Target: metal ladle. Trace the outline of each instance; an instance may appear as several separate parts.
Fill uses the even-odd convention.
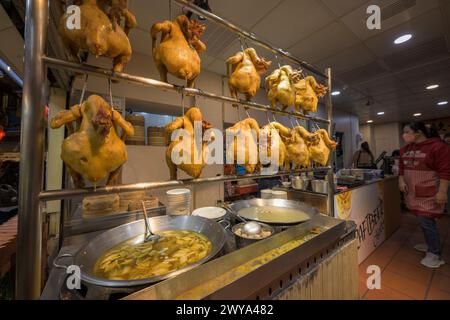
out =
[[[257,222],[253,221],[248,221],[239,216],[237,212],[236,212],[227,204],[223,203],[223,207],[244,223],[244,224],[242,228],[243,232],[247,234],[248,235],[256,235],[260,234],[262,229],[261,225]]]
[[[151,231],[150,225],[148,221],[148,218],[145,205],[145,201],[141,201],[143,212],[144,217],[145,225],[144,242],[153,241],[158,241],[161,237],[160,235],[154,234]]]

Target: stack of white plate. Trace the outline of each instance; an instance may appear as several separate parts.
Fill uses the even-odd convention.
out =
[[[286,199],[287,201],[287,192],[285,191],[272,190],[272,199]]]
[[[189,215],[190,213],[191,197],[191,193],[189,189],[173,189],[166,192],[167,198],[167,206],[166,211],[168,215]]]

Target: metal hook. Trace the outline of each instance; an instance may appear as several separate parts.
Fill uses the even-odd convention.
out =
[[[266,115],[269,126],[271,122],[269,117],[269,113],[270,112],[266,111]]]
[[[289,118],[291,125],[291,126],[293,130],[295,126],[293,122],[291,117],[289,117]]]
[[[248,118],[252,118],[251,117],[249,113],[248,108],[244,108],[244,109],[246,113]]]
[[[87,87],[88,77],[89,77],[88,74],[85,74],[83,87],[82,90],[80,97],[79,105],[81,106],[82,103],[84,99],[85,92]]]
[[[280,67],[281,69],[281,66],[277,55],[275,53],[275,59],[277,63],[279,69]]]
[[[277,120],[275,116],[275,113],[272,113],[272,116],[274,120],[274,122],[277,122]]]
[[[182,90],[181,93],[181,99],[182,113],[183,118],[185,114],[184,98],[184,90]]]
[[[109,92],[110,104],[112,109],[114,110],[113,100],[112,89],[112,82],[111,78],[108,78]]]
[[[243,52],[244,54],[245,50],[243,40],[241,36],[239,36],[239,40],[242,53]]]

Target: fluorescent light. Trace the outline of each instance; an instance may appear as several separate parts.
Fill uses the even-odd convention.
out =
[[[418,117],[422,115],[421,113],[417,113],[413,114],[414,117]]]
[[[373,123],[373,120],[368,120],[367,123]]]
[[[428,90],[432,90],[437,88],[440,86],[437,84],[432,84],[434,85],[430,85],[425,88]]]
[[[386,113],[384,112],[378,112],[377,115],[384,115]]]
[[[440,101],[442,102],[438,102],[437,105],[442,106],[443,105],[447,105],[448,103],[448,101]]]
[[[395,39],[394,43],[396,44],[400,44],[405,42],[411,39],[412,38],[412,34],[406,34],[401,36],[396,39]]]
[[[340,95],[342,93],[339,91],[333,91],[331,94],[334,96]]]

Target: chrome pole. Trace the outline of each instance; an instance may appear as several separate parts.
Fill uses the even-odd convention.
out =
[[[231,31],[239,35],[248,39],[266,49],[277,55],[282,56],[291,61],[299,65],[303,68],[317,75],[327,78],[327,75],[322,72],[316,67],[307,62],[299,60],[293,56],[288,52],[284,51],[283,49],[277,48],[273,45],[259,38],[253,33],[246,31],[230,22],[208,11],[202,9],[195,5],[189,1],[185,0],[172,0],[179,6],[187,8],[191,11],[197,14],[205,17],[209,20],[221,25]]]
[[[16,299],[39,299],[41,291],[42,216],[40,210],[40,202],[39,197],[43,184],[44,146],[44,106],[46,75],[43,59],[45,51],[48,16],[48,0],[26,0],[25,35],[25,54],[23,100],[22,105],[21,139],[20,148],[21,154],[19,188],[19,210],[16,277]]]
[[[78,198],[86,196],[103,195],[114,193],[119,193],[167,188],[216,182],[235,181],[247,179],[259,179],[285,176],[293,174],[297,174],[305,172],[309,172],[317,170],[330,170],[330,167],[322,167],[320,168],[315,168],[305,169],[288,172],[281,172],[274,174],[268,175],[252,174],[248,174],[240,176],[232,175],[218,175],[220,176],[202,178],[178,180],[162,182],[155,182],[131,184],[125,185],[111,186],[92,188],[64,190],[50,190],[41,192],[39,197],[41,201],[45,201]]]
[[[329,123],[329,120],[315,117],[306,116],[293,112],[280,111],[280,110],[271,108],[270,106],[243,100],[238,100],[228,97],[214,94],[199,89],[177,86],[149,78],[123,73],[116,73],[111,70],[91,65],[75,63],[62,60],[50,57],[44,57],[44,61],[47,66],[78,72],[82,72],[86,74],[104,77],[116,80],[120,80],[135,84],[147,86],[167,91],[171,91],[180,93],[187,95],[201,96],[213,100],[234,104],[238,103],[251,109],[269,112],[295,118],[323,123]]]
[[[327,206],[328,210],[328,215],[333,217],[334,215],[334,166],[335,150],[330,155],[328,165],[331,169],[327,172],[328,186],[328,202]],[[326,68],[327,79],[328,93],[326,97],[326,108],[327,118],[329,121],[327,128],[328,133],[331,138],[333,132],[332,124],[333,111],[332,104],[332,97],[331,93],[332,91],[331,68]]]

